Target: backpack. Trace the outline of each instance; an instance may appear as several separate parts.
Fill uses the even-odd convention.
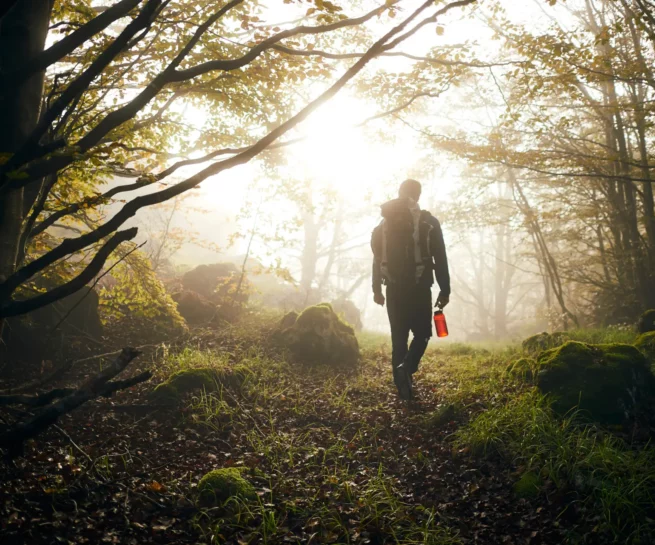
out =
[[[431,259],[429,238],[432,227],[416,204],[406,199],[396,199],[383,205],[382,210],[383,219],[380,227],[382,231],[382,240],[380,262],[380,268],[382,276],[386,284],[417,284],[423,276],[426,268],[430,268]]]

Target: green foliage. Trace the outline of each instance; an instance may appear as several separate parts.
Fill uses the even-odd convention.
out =
[[[217,505],[225,502],[232,498],[237,498],[243,500],[254,500],[258,497],[252,484],[242,477],[241,472],[236,468],[224,468],[211,471],[203,476],[198,484],[198,490],[200,502],[205,505]]]
[[[468,447],[475,455],[499,456],[524,469],[524,475],[531,476],[519,481],[519,489],[524,492],[528,489],[531,493],[542,483],[549,482],[561,490],[573,490],[579,501],[590,502],[601,516],[600,527],[616,534],[631,537],[627,542],[639,543],[638,536],[655,530],[655,522],[645,514],[653,511],[654,503],[652,492],[655,482],[655,453],[650,447],[635,451],[618,438],[579,423],[579,416],[576,412],[561,420],[554,414],[547,399],[535,391],[529,391],[499,407],[481,413],[465,427],[455,433],[456,448]]]
[[[639,411],[643,409],[654,389],[654,379],[647,360],[639,350],[631,345],[618,344],[592,345],[570,341],[561,346],[542,353],[537,362],[539,371],[537,375],[536,384],[542,392],[553,395],[553,406],[559,413],[563,414],[577,407],[589,414],[591,418],[603,423],[620,423],[625,420],[635,418]]]
[[[181,333],[186,330],[186,325],[170,295],[152,270],[148,259],[142,252],[136,251],[128,255],[124,261],[116,262],[111,271],[111,281],[101,283],[100,296],[101,317],[105,323],[115,324],[129,320],[136,329],[146,329],[150,332]],[[112,267],[112,261],[106,267]]]

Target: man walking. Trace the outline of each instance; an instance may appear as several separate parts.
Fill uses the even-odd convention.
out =
[[[445,246],[439,221],[427,211],[421,210],[418,204],[421,193],[421,185],[417,180],[408,179],[400,185],[398,198],[381,205],[382,220],[372,233],[371,246],[373,251],[372,284],[375,304],[384,305],[386,300],[392,338],[392,364],[394,380],[402,399],[410,399],[412,394],[412,376],[417,370],[432,333],[432,296],[433,273],[441,289],[435,306],[442,308],[449,304],[450,280]],[[408,349],[409,331],[413,333],[413,339]],[[382,292],[382,284],[386,285],[386,299]]]

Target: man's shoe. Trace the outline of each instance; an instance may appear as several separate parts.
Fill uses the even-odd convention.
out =
[[[400,398],[404,400],[410,400],[412,396],[412,385],[411,374],[406,371],[402,364],[395,369],[394,370],[394,380],[398,390]]]

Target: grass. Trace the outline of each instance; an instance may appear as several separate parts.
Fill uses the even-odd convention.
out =
[[[627,542],[638,542],[642,536],[651,535],[655,527],[652,517],[655,513],[655,453],[650,449],[632,449],[622,440],[592,426],[582,424],[576,412],[563,419],[555,417],[546,399],[535,390],[530,390],[501,406],[481,413],[455,435],[456,448],[468,448],[475,454],[485,456],[500,456],[520,468],[523,474],[533,473],[556,490],[567,493],[601,513],[601,526]]]
[[[571,330],[566,332],[570,339],[573,340],[590,344],[609,344],[613,343],[630,344],[634,344],[638,336],[637,331],[632,327],[611,327],[609,328],[601,328],[581,329]]]
[[[506,366],[522,354],[517,346],[448,344],[431,345],[422,364],[419,382],[432,399],[428,413],[402,415],[416,436],[412,447],[395,448],[400,428],[393,428],[395,399],[389,369],[387,336],[365,332],[357,334],[364,358],[358,370],[346,374],[321,366],[309,368],[287,363],[283,355],[267,352],[260,341],[237,342],[224,350],[186,349],[168,356],[158,371],[163,377],[179,369],[237,366],[248,371],[246,380],[238,386],[213,392],[198,392],[189,399],[187,421],[222,439],[232,455],[221,462],[243,467],[260,492],[258,502],[231,500],[223,506],[203,510],[193,519],[196,529],[208,543],[221,543],[236,536],[243,542],[277,543],[301,534],[306,541],[350,543],[363,541],[405,544],[455,545],[461,541],[444,511],[410,500],[403,480],[408,464],[429,476],[435,467],[420,436],[441,433],[448,450],[491,459],[516,469],[515,479],[533,501],[540,502],[545,495],[562,497],[563,510],[580,508],[599,513],[596,529],[635,545],[655,532],[655,457],[651,448],[634,449],[612,434],[581,423],[576,413],[560,420],[551,412],[548,402],[530,386],[507,375]],[[586,342],[631,342],[631,331],[583,330],[569,333],[572,338]]]

